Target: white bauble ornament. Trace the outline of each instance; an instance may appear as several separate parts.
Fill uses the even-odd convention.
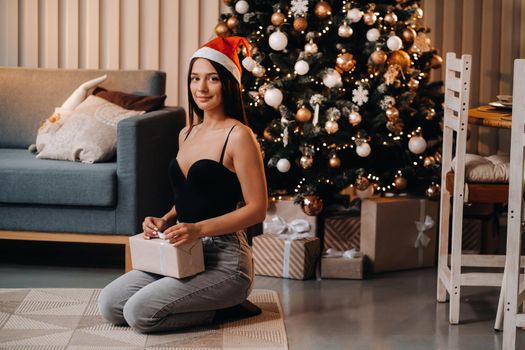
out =
[[[255,67],[257,66],[257,62],[252,58],[248,56],[243,59],[242,62],[243,67],[248,71],[252,72]]]
[[[277,31],[273,33],[272,33],[269,38],[269,45],[273,50],[277,51],[281,51],[285,49],[288,43],[288,39],[286,35],[282,32],[281,31]]]
[[[348,11],[347,16],[348,19],[353,23],[359,22],[361,19],[363,15],[363,12],[360,10],[356,8],[352,8],[352,9]]]
[[[353,111],[349,114],[348,119],[350,124],[354,126],[358,125],[362,120],[362,117],[360,113],[356,111]]]
[[[300,75],[304,75],[308,73],[309,69],[309,63],[304,60],[300,60],[296,62],[294,66],[294,70]]]
[[[264,99],[265,103],[277,109],[281,104],[283,99],[283,96],[282,91],[276,88],[270,88],[269,90],[268,88],[264,94]]]
[[[351,37],[353,33],[353,29],[348,25],[346,23],[339,26],[338,31],[338,35],[343,38],[347,38]]]
[[[393,35],[392,37],[391,35],[387,41],[387,47],[392,51],[396,51],[402,48],[403,47],[403,43],[400,37]]]
[[[367,40],[371,42],[374,42],[378,40],[380,36],[380,33],[378,29],[377,28],[373,28],[369,30],[368,30],[366,34]]]
[[[277,163],[276,166],[279,171],[283,173],[285,173],[289,171],[291,167],[291,164],[289,160],[285,158],[281,158]]]
[[[426,140],[423,137],[419,136],[414,136],[410,138],[408,145],[409,150],[413,153],[416,154],[420,154],[424,152],[426,150],[427,144]]]
[[[307,43],[304,48],[307,55],[313,55],[317,53],[318,51],[318,45],[312,42],[311,43]]]
[[[325,129],[328,134],[333,134],[337,132],[339,128],[337,121],[331,120],[327,120],[325,124]]]
[[[235,11],[240,14],[244,14],[248,12],[249,8],[249,5],[247,1],[243,0],[239,0],[235,5]]]
[[[361,157],[367,157],[371,152],[371,148],[369,144],[365,142],[362,143],[356,147],[356,153]]]
[[[324,85],[330,88],[341,86],[342,86],[342,79],[340,73],[335,70],[330,68],[331,69],[328,69],[326,74],[323,77],[323,81]]]

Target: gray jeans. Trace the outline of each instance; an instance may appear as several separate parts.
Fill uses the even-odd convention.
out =
[[[253,283],[253,259],[244,232],[240,231],[233,234],[203,238],[205,271],[197,275],[181,279],[135,270],[130,271],[108,284],[101,292],[99,299],[99,309],[103,317],[114,324],[127,324],[140,332],[151,332],[173,330],[191,326],[204,325],[212,322],[216,310],[234,306],[244,301],[251,291]]]

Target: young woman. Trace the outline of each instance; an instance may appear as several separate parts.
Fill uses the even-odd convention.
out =
[[[264,220],[267,207],[267,193],[262,159],[255,137],[246,123],[240,88],[241,67],[237,55],[239,44],[249,48],[245,38],[231,37],[227,38],[216,38],[194,53],[190,63],[188,79],[189,115],[190,124],[179,133],[179,155],[170,163],[169,173],[174,193],[174,207],[161,218],[147,217],[143,223],[144,237],[149,239],[157,236],[158,231],[162,231],[175,247],[202,239],[205,259],[205,271],[192,277],[177,279],[135,270],[129,272],[112,282],[102,290],[99,300],[99,308],[105,318],[115,324],[127,324],[141,332],[165,331],[206,324],[232,317],[241,317],[259,313],[260,309],[246,300],[253,286],[253,267],[251,250],[247,243],[244,229]],[[242,200],[246,204],[238,209],[237,203]],[[194,124],[194,113],[199,119]]]

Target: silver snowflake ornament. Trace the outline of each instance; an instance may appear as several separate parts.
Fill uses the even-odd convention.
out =
[[[304,14],[308,12],[308,0],[292,0],[291,3],[291,10],[295,16],[299,16]]]
[[[362,85],[358,85],[358,87],[352,91],[352,95],[353,95],[352,101],[358,105],[358,106],[362,106],[364,103],[368,102],[368,90],[364,89]]]

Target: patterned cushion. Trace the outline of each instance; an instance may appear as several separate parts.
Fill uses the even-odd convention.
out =
[[[62,118],[61,124],[39,153],[36,158],[45,159],[52,159],[78,161],[86,163],[91,163],[105,161],[111,159],[114,155],[116,150],[117,134],[116,126],[119,121],[126,118],[143,114],[143,111],[139,111],[127,110],[94,95],[90,95],[87,99],[74,109],[70,114],[62,115],[59,114],[58,119]]]

